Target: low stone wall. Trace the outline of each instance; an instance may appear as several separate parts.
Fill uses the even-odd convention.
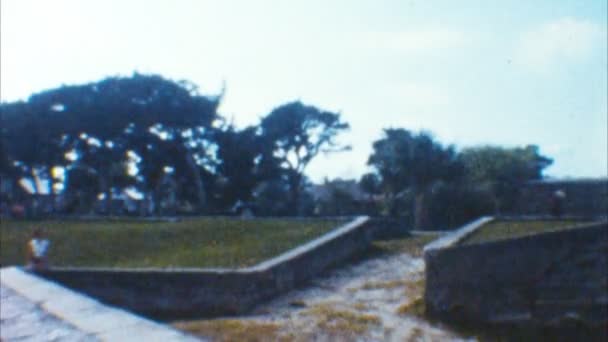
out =
[[[148,316],[163,319],[171,318],[206,317],[239,314],[247,311],[257,304],[300,285],[326,269],[351,257],[367,249],[371,241],[373,230],[367,217],[360,217],[306,244],[289,251],[275,258],[263,262],[253,267],[241,269],[102,269],[60,268],[39,272],[40,275],[92,296],[106,303],[123,307]]]
[[[411,228],[404,217],[374,217],[369,219],[371,224],[374,228],[373,238],[376,240],[385,240],[396,239],[405,237],[409,236],[411,232]]]
[[[565,196],[562,202],[562,208],[563,215],[584,216],[602,216],[606,217],[608,214],[608,178],[602,178],[598,179],[548,180],[534,181],[530,182],[522,187],[516,207],[513,214],[520,215],[547,215],[552,213],[554,194],[557,191],[561,191]]]
[[[467,245],[457,245],[464,235],[445,244],[438,243],[425,249],[426,275],[426,286],[425,299],[427,311],[431,316],[447,321],[476,324],[480,323],[540,327],[561,327],[567,321],[593,328],[600,328],[608,322],[608,222],[590,224],[577,228],[505,240]]]
[[[93,299],[49,281],[23,271],[16,267],[0,268],[0,285],[3,292],[2,303],[0,340],[13,340],[48,341],[54,340],[69,341],[125,341],[137,339],[143,341],[179,341],[190,342],[201,341],[201,338],[195,338],[174,329],[114,307],[104,305]],[[14,292],[4,298],[5,290]]]

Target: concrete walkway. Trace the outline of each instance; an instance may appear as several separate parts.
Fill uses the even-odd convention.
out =
[[[172,328],[119,309],[105,305],[91,298],[41,278],[15,267],[0,268],[0,341],[196,341],[199,340]]]

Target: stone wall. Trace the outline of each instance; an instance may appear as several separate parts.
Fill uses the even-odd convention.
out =
[[[150,317],[169,319],[239,314],[245,312],[261,302],[301,285],[314,276],[336,264],[342,262],[367,249],[371,241],[373,229],[367,217],[360,217],[306,244],[250,268],[236,269],[104,269],[60,268],[39,272],[42,276],[92,296],[106,303],[123,307]]]
[[[562,191],[566,197],[562,201],[562,210],[564,215],[577,216],[602,216],[606,217],[608,214],[608,178],[602,179],[554,180],[546,180],[530,182],[522,188],[518,202],[518,206],[513,214],[522,215],[547,215],[551,213],[554,205],[554,193],[557,191]]]
[[[425,250],[426,274],[426,288],[425,299],[427,311],[430,315],[446,321],[465,323],[512,324],[539,327],[562,327],[565,320],[597,329],[608,323],[608,222],[587,224],[583,227],[506,240],[467,245],[458,245],[457,241]]]
[[[401,238],[409,236],[411,229],[411,225],[408,225],[406,218],[402,217],[372,217],[370,223],[374,228],[373,239],[378,240],[388,240]]]

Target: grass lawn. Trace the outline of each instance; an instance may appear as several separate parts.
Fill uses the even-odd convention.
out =
[[[525,236],[546,232],[557,231],[574,227],[583,224],[592,223],[588,221],[576,221],[572,220],[552,221],[548,220],[528,221],[523,220],[521,221],[495,221],[485,225],[460,242],[461,245],[465,245],[485,242],[490,241],[501,240]]]
[[[286,251],[304,242],[312,240],[342,223],[336,220],[310,220],[264,219],[246,220],[223,218],[193,218],[175,222],[161,222],[141,221],[133,219],[84,221],[37,221],[3,220],[0,224],[0,262],[1,266],[25,264],[25,245],[36,227],[43,227],[47,236],[51,242],[49,257],[50,264],[55,266],[102,267],[237,267],[250,266]]]
[[[423,253],[423,249],[425,245],[440,237],[440,233],[430,233],[425,235],[415,235],[404,238],[387,240],[381,240],[373,241],[372,244],[376,252],[379,252],[391,254],[399,254],[406,253],[416,257],[421,257]]]

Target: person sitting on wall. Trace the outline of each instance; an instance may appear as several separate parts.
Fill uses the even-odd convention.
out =
[[[42,229],[38,228],[33,232],[32,237],[28,242],[27,247],[28,259],[28,263],[27,268],[33,270],[37,270],[46,269],[48,266],[47,254],[49,249],[50,243],[48,239],[44,238],[44,235]]]

